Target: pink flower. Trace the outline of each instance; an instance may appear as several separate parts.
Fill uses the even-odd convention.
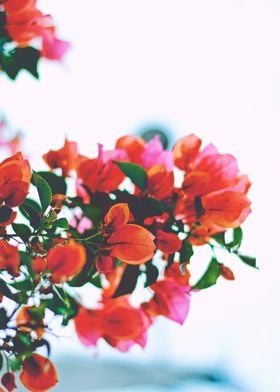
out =
[[[146,143],[145,148],[141,155],[142,165],[146,168],[150,168],[156,165],[160,164],[164,166],[168,171],[172,171],[174,166],[173,161],[173,156],[171,151],[164,150],[159,135],[157,135],[152,139]]]

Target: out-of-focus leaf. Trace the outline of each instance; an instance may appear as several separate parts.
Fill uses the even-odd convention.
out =
[[[114,162],[121,170],[135,185],[141,189],[141,190],[146,191],[147,183],[147,174],[145,170],[141,166],[134,163],[128,162],[122,162],[114,161]]]
[[[192,286],[192,289],[200,290],[205,289],[211,286],[216,284],[217,280],[221,274],[220,267],[218,261],[214,258],[213,257],[205,273],[204,274],[194,286]]]
[[[16,235],[18,236],[25,242],[29,239],[32,233],[30,228],[26,225],[24,224],[20,224],[14,223],[13,222],[12,227]]]
[[[32,179],[32,183],[36,186],[39,196],[43,212],[47,209],[51,202],[52,196],[52,192],[50,187],[46,180],[43,179],[38,173],[34,172],[33,171]]]
[[[51,189],[53,195],[54,194],[61,194],[65,195],[66,194],[67,186],[64,177],[60,176],[57,175],[51,172],[44,171],[40,171],[36,173],[38,174],[47,182]]]

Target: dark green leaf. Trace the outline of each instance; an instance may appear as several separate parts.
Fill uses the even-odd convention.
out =
[[[10,286],[13,287],[19,291],[23,291],[25,292],[32,291],[33,287],[33,284],[31,280],[29,279],[23,279],[25,280],[15,281],[12,283],[10,283]]]
[[[65,195],[66,194],[67,186],[64,177],[60,176],[57,175],[51,172],[41,171],[40,171],[36,173],[38,174],[47,182],[51,189],[53,195],[54,194],[61,194]]]
[[[12,215],[13,210],[9,207],[5,205],[1,205],[3,206],[0,206],[0,223],[4,223],[10,220],[10,219]]]
[[[3,356],[1,352],[0,353],[0,372],[2,370],[3,364]]]
[[[7,314],[6,309],[2,308],[0,308],[0,330],[5,330],[7,326],[7,324],[9,320],[9,318]]]
[[[252,267],[257,268],[258,268],[256,264],[256,258],[254,257],[242,255],[238,254],[238,257],[246,264]]]
[[[205,289],[213,285],[215,285],[217,280],[221,274],[220,269],[220,267],[218,261],[214,258],[213,257],[206,271],[199,281],[191,288],[194,289],[200,290]]]
[[[81,272],[71,279],[68,283],[70,286],[75,287],[80,287],[84,285],[85,283],[89,282],[91,278],[96,271],[94,264],[94,259],[95,257],[91,250],[87,247],[86,246],[87,259],[86,263],[83,268]]]
[[[34,277],[34,273],[32,265],[32,260],[30,256],[26,253],[23,251],[19,251],[20,255],[21,265],[24,265],[27,269],[31,277]]]
[[[142,200],[141,207],[146,217],[157,216],[162,215],[165,210],[163,203],[151,197],[147,197]]]
[[[36,207],[34,207],[34,203],[30,203],[30,199],[26,199],[22,205],[20,206],[19,207],[20,212],[28,219],[31,225],[34,229],[36,229],[40,226],[41,220],[41,216]]]
[[[123,295],[132,293],[136,286],[139,274],[140,274],[140,270],[138,265],[127,265],[127,266],[124,272],[120,283],[118,287],[113,295],[113,298],[115,298]]]
[[[214,235],[211,237],[219,244],[225,246],[225,231],[223,232],[221,232]]]
[[[193,253],[193,248],[188,239],[185,239],[182,244],[182,246],[180,252],[180,263],[184,263],[189,262],[190,259],[194,252]]]
[[[130,178],[133,183],[142,190],[146,192],[147,182],[147,174],[145,170],[140,166],[136,164],[128,162],[120,162],[114,161],[114,162],[128,178]]]
[[[13,50],[8,53],[1,53],[1,65],[2,69],[11,79],[15,80],[19,72],[23,69],[27,70],[30,73],[36,78],[38,78],[38,73],[37,69],[38,63],[40,56],[40,52],[36,49],[32,47],[26,47],[22,48],[17,48]]]
[[[30,73],[36,78],[38,78],[39,77],[37,69],[38,63],[40,56],[40,51],[32,47],[25,47],[23,48],[19,48],[15,49],[15,56],[16,62],[21,69],[25,69],[26,70]]]
[[[61,218],[59,219],[55,222],[53,226],[57,228],[61,228],[67,230],[69,228],[69,224],[67,219],[65,218]]]
[[[34,172],[33,171],[32,179],[32,183],[36,186],[39,196],[42,208],[44,212],[50,204],[51,202],[52,197],[52,193],[51,189],[49,185],[38,173]]]
[[[99,273],[96,273],[92,278],[90,281],[90,283],[94,285],[96,287],[101,289],[102,287],[100,275]]]
[[[4,280],[0,278],[0,293],[8,298],[13,299],[15,298],[15,296],[10,289],[8,285]]]
[[[18,236],[25,242],[29,239],[32,233],[30,229],[27,225],[23,224],[19,224],[16,223],[12,224],[13,229],[16,235]]]
[[[145,264],[146,268],[145,274],[146,272],[146,278],[145,287],[147,287],[151,285],[157,281],[159,274],[159,272],[156,266],[155,266],[150,262],[149,262]]]

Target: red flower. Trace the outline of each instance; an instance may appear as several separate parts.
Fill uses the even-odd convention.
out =
[[[19,253],[17,247],[14,246],[9,244],[9,243],[4,240],[0,240],[0,269],[2,269],[6,270],[11,274],[14,276],[18,276],[19,274],[19,270],[20,258]]]
[[[145,143],[143,139],[139,137],[128,135],[126,135],[119,138],[116,143],[116,149],[121,149],[126,151],[130,161],[135,163],[137,164],[141,164],[141,155],[144,151],[145,147]]]
[[[63,147],[57,150],[50,150],[47,154],[43,155],[44,161],[48,164],[51,169],[61,168],[64,176],[68,176],[71,170],[75,170],[83,160],[87,159],[80,155],[78,151],[78,147],[76,142],[71,142],[66,139]]]
[[[28,192],[32,173],[28,160],[24,159],[21,153],[17,153],[9,158],[0,163],[0,200],[4,201],[8,206],[13,207],[20,205],[24,200]]]
[[[17,389],[17,386],[15,382],[15,376],[14,374],[10,372],[7,372],[2,376],[1,381],[4,387],[10,392],[15,391],[13,390]]]
[[[186,265],[181,265],[177,262],[174,262],[171,266],[166,269],[165,273],[165,277],[168,278],[172,279],[177,283],[180,285],[184,286],[188,286],[189,285],[190,273],[187,268]]]
[[[156,244],[159,250],[166,254],[171,254],[176,252],[179,251],[182,246],[182,242],[175,233],[168,232],[161,230],[157,230],[156,235]]]
[[[22,371],[20,375],[20,379],[22,383],[29,391],[36,392],[43,392],[50,389],[56,385],[58,381],[57,374],[55,367],[49,359],[42,356],[38,354],[34,353],[23,361],[23,367]]]
[[[52,277],[52,281],[56,283],[62,283],[79,273],[82,269],[86,261],[86,252],[84,248],[81,244],[75,243],[74,241],[70,241],[67,245],[58,245],[50,249],[47,255],[46,260],[47,264],[47,268],[51,273]]]
[[[99,339],[103,338],[111,345],[117,348],[121,351],[127,351],[131,345],[136,343],[142,346],[144,346],[146,342],[146,331],[150,324],[150,320],[140,308],[136,308],[131,306],[128,301],[127,296],[123,296],[116,299],[108,299],[102,303],[102,308],[93,310],[88,309],[81,307],[79,312],[74,320],[75,322],[76,331],[83,344],[88,346],[92,345],[96,345]]]
[[[93,159],[89,159],[82,162],[78,169],[78,176],[82,181],[85,186],[89,188],[91,192],[109,192],[117,189],[121,182],[124,180],[125,176],[118,167],[112,160],[123,160],[128,156],[124,152],[120,150],[110,151],[103,151],[102,145],[99,145],[99,153],[97,158]]]

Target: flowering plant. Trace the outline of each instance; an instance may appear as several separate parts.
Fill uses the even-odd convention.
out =
[[[69,47],[69,43],[58,39],[56,35],[56,28],[50,15],[45,15],[40,11],[36,7],[37,0],[0,0],[0,70],[7,74],[11,79],[15,79],[20,70],[24,69],[38,79],[38,73],[37,68],[40,58],[46,58],[50,60],[61,60]]]
[[[188,315],[191,294],[214,285],[221,277],[230,280],[235,279],[231,268],[218,261],[216,248],[221,249],[255,268],[256,260],[239,252],[243,233],[240,227],[250,212],[250,202],[246,196],[250,185],[248,176],[240,174],[236,160],[232,155],[219,153],[212,144],[201,149],[201,140],[195,135],[186,136],[177,142],[171,151],[165,150],[159,136],[157,135],[148,141],[136,136],[124,136],[118,139],[114,150],[107,151],[99,144],[96,158],[89,158],[80,154],[76,143],[66,140],[62,149],[50,151],[43,157],[51,171],[32,172],[29,162],[19,152],[0,163],[0,293],[1,297],[0,318],[0,366],[5,369],[1,384],[10,392],[16,388],[14,372],[20,371],[20,381],[30,391],[44,391],[57,384],[57,375],[55,367],[48,357],[36,351],[46,348],[48,355],[51,349],[47,335],[53,333],[53,318],[65,326],[73,321],[77,335],[85,346],[95,346],[101,338],[118,350],[125,352],[135,343],[144,348],[147,338],[147,331],[160,315],[182,324]],[[196,252],[202,245],[210,249],[210,260],[206,260],[203,275],[193,281],[191,274]],[[86,307],[81,288],[85,286],[94,290],[90,303]]]

